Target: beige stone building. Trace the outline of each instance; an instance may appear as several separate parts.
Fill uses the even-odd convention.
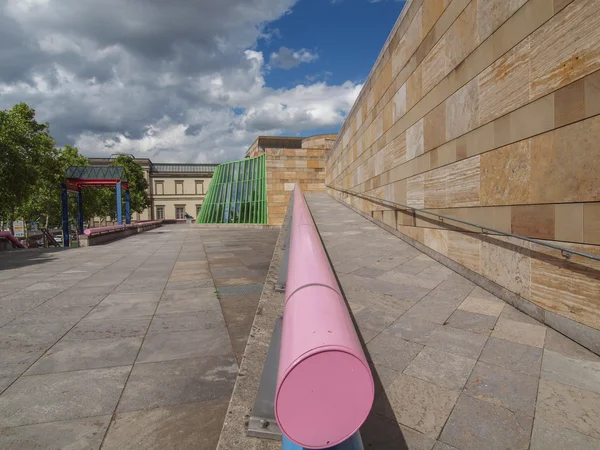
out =
[[[298,183],[303,192],[325,192],[325,160],[338,135],[335,134],[325,134],[305,137],[259,136],[249,148],[246,153],[246,157],[255,157],[264,153],[266,157],[266,184],[268,207],[268,224],[278,226],[282,224],[294,185]]]
[[[438,218],[439,214],[596,256],[600,255],[600,3],[596,0],[408,0],[329,155],[326,168],[328,192],[394,232],[475,280],[487,280],[486,289],[581,343],[593,338],[600,329],[600,263],[595,259],[553,249],[529,241]],[[390,209],[363,194],[407,206]],[[435,214],[427,214],[410,208],[425,209]]]
[[[132,220],[153,220],[157,219],[174,220],[184,220],[187,214],[195,219],[203,203],[213,174],[217,164],[154,163],[150,159],[140,158],[135,160],[143,167],[148,186],[148,193],[152,206],[141,213],[132,213]],[[107,158],[89,158],[91,165],[108,165],[113,161]]]

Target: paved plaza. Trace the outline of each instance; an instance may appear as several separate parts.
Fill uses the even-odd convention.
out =
[[[264,297],[260,296],[279,233],[277,229],[218,228],[167,226],[108,245],[78,249],[15,251],[1,255],[0,270],[0,448],[147,449],[215,449],[225,416],[226,422],[219,449],[277,449],[280,443],[245,437],[245,424],[260,375],[273,321],[281,311],[282,295],[271,290],[278,267],[271,268]],[[600,449],[600,357],[525,315],[326,195],[307,195],[307,199],[363,340],[376,382],[376,400],[372,413],[361,430],[366,449]],[[229,405],[240,364],[242,372]]]
[[[238,369],[237,359],[241,358],[279,230],[207,230],[184,226],[166,226],[140,235],[101,246],[67,250],[33,250],[2,253],[0,265],[0,449],[89,449],[215,449],[217,441]]]

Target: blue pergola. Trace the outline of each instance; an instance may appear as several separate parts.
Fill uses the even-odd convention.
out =
[[[77,194],[78,212],[78,230],[79,234],[83,234],[83,199],[82,189],[85,187],[97,188],[108,187],[116,189],[117,219],[119,225],[123,225],[122,210],[122,189],[125,189],[125,215],[126,224],[131,224],[130,200],[129,185],[126,179],[124,167],[112,166],[107,167],[101,166],[72,166],[67,169],[65,174],[66,182],[62,184],[62,212],[63,240],[65,248],[69,246],[68,198],[68,193],[73,192]]]

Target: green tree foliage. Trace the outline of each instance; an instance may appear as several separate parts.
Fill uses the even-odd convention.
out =
[[[49,124],[39,124],[35,119],[35,111],[24,103],[19,103],[9,110],[0,111],[0,213],[4,218],[9,220],[11,230],[19,207],[25,207],[35,193],[40,180],[47,176],[47,169],[56,156],[55,142],[49,134]]]
[[[8,110],[0,110],[0,220],[9,223],[9,229],[13,232],[12,224],[15,218],[23,218],[27,224],[38,220],[40,225],[47,227],[60,227],[62,214],[61,187],[66,169],[71,166],[89,166],[89,160],[80,154],[77,148],[68,145],[63,148],[55,148],[55,142],[49,134],[49,124],[40,124],[35,119],[35,111],[26,104],[21,103]],[[97,216],[103,217],[116,215],[116,207],[114,189],[85,189],[83,193],[84,197],[84,219],[89,220]],[[71,198],[69,203],[70,217],[77,218],[77,202]]]
[[[135,160],[131,155],[118,155],[111,165],[123,167],[125,171],[125,175],[129,185],[130,193],[130,201],[131,213],[136,212],[141,213],[151,205],[150,200],[147,194],[148,184],[143,169]],[[115,205],[115,214],[111,216],[115,218],[116,212],[116,203]],[[123,191],[123,206],[125,195]],[[123,207],[123,215],[125,212],[124,205]]]

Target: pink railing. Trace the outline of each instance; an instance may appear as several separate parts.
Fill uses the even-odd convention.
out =
[[[84,230],[84,235],[90,236],[112,232],[119,230],[124,230],[128,228],[136,228],[159,223],[162,223],[161,219],[156,221],[142,221],[127,225],[121,225],[101,227],[91,228]]]
[[[344,441],[353,435],[366,420],[374,400],[374,385],[373,378],[345,302],[305,200],[297,185],[294,191],[288,274],[286,289],[275,407],[277,422],[282,432],[294,443],[307,448],[324,448],[333,446]]]
[[[18,248],[25,248],[25,246],[9,232],[7,231],[0,231],[0,237],[5,238],[10,241],[13,245],[14,246]]]

